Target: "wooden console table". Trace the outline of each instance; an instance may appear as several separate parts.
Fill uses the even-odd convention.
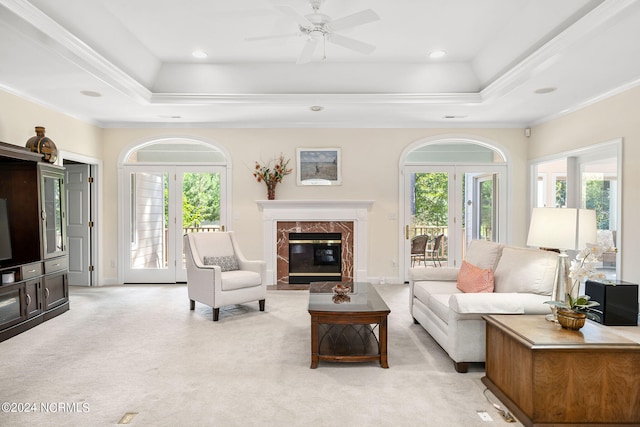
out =
[[[484,317],[486,321],[486,376],[481,380],[525,426],[578,425],[600,425],[625,424],[640,425],[640,344],[620,336],[609,328],[590,321],[579,331],[570,331],[545,320],[544,316],[522,315],[493,315]]]

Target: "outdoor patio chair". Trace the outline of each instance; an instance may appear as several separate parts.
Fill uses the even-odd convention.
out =
[[[418,235],[413,238],[411,242],[411,262],[412,268],[417,261],[418,265],[422,262],[426,265],[426,250],[429,239],[428,235]]]
[[[430,257],[433,263],[434,267],[442,266],[439,255],[444,237],[444,234],[439,234],[441,235],[436,236],[433,241],[434,243],[432,248],[426,250],[426,255]],[[436,260],[439,263],[436,266]]]

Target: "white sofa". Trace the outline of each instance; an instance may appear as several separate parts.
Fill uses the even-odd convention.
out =
[[[417,267],[410,269],[410,310],[415,323],[420,324],[450,356],[458,372],[467,372],[469,362],[485,362],[485,322],[481,317],[488,314],[550,314],[550,306],[543,302],[550,300],[557,263],[557,253],[535,249],[513,247],[491,242],[477,240],[470,243],[465,253],[465,261],[482,269],[493,269],[494,279],[494,291],[486,293],[465,293],[458,289],[457,284],[459,269],[450,267],[434,268]]]

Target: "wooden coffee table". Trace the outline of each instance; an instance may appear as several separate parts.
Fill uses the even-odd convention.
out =
[[[343,297],[335,296],[332,289],[339,282],[318,282],[310,284],[308,310],[311,316],[311,369],[317,368],[319,361],[348,362],[379,361],[382,368],[388,368],[387,351],[387,316],[391,311],[372,285],[368,283],[348,283],[352,291]]]
[[[523,315],[492,315],[483,317],[486,321],[486,376],[481,380],[525,426],[576,425],[606,425],[621,424],[640,425],[640,344],[622,337],[608,327],[589,321],[578,331],[566,330],[552,322],[546,321],[543,316]]]

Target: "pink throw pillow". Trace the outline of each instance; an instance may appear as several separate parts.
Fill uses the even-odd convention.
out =
[[[462,265],[458,275],[457,286],[458,289],[465,293],[493,292],[494,288],[494,273],[492,269],[482,269],[465,261],[462,261]]]

